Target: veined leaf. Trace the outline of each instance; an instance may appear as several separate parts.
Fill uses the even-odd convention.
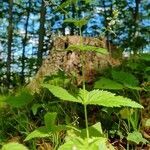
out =
[[[91,104],[104,106],[109,107],[119,107],[123,106],[135,108],[143,108],[143,106],[133,101],[128,98],[123,97],[121,96],[117,96],[114,94],[110,92],[97,90],[94,90],[90,92],[89,91],[88,98],[85,103],[86,105]]]
[[[99,90],[94,90],[89,92],[85,90],[81,89],[80,88],[78,95],[77,93],[77,97],[75,97],[72,95],[68,93],[68,91],[60,87],[51,85],[44,85],[44,87],[47,87],[52,93],[54,95],[59,98],[63,100],[72,102],[76,102],[80,103],[84,105],[90,105],[88,104],[99,105],[109,107],[120,107],[122,106],[136,108],[143,108],[143,106],[139,104],[134,101],[131,100],[131,99],[120,96],[116,96],[116,95],[110,92]]]
[[[55,96],[61,99],[62,100],[74,102],[83,103],[81,102],[83,101],[79,100],[72,95],[66,90],[60,87],[52,85],[46,84],[42,84],[42,86],[48,89],[49,89],[50,92]]]
[[[143,138],[141,133],[137,131],[135,131],[133,132],[128,134],[127,139],[128,141],[135,142],[137,144],[141,143],[139,142],[146,144],[148,141],[147,140]]]
[[[28,150],[28,148],[21,144],[16,142],[9,142],[11,143],[6,143],[8,144],[3,145],[2,150]]]
[[[45,126],[41,127],[40,127],[36,129],[32,132],[29,134],[28,135],[25,140],[26,141],[30,140],[34,138],[41,138],[48,137],[52,134],[50,134]]]
[[[103,89],[118,90],[122,89],[125,87],[123,85],[113,80],[108,79],[103,77],[104,78],[102,78],[99,80],[95,82],[94,87],[94,88]]]
[[[108,54],[108,53],[107,49],[103,48],[96,47],[87,45],[81,45],[83,44],[79,45],[71,45],[65,50],[67,50],[71,51],[69,50],[74,51],[86,51],[84,52],[89,51],[94,51],[102,54],[106,54],[104,55]]]

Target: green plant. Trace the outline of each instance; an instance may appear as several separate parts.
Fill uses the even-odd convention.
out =
[[[52,141],[53,145],[53,148],[56,149],[57,149],[57,148],[59,145],[61,138],[60,139],[61,133],[61,132],[67,130],[68,128],[67,126],[63,125],[57,125],[55,124],[56,120],[57,113],[53,112],[54,113],[46,113],[44,117],[44,120],[45,126],[40,127],[36,129],[32,132],[29,134],[28,135],[25,140],[26,141],[30,140],[34,138],[48,138]]]
[[[9,142],[11,143],[4,144],[2,148],[2,150],[27,150],[29,149],[22,144],[20,144],[16,142]]]

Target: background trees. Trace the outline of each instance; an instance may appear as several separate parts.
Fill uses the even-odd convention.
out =
[[[75,19],[79,19],[86,18],[88,23],[82,27],[82,35],[87,36],[106,37],[107,48],[111,52],[110,42],[116,45],[121,49],[121,52],[126,51],[135,53],[149,51],[149,22],[148,18],[149,14],[149,6],[148,1],[134,0],[136,1],[112,0],[84,0],[80,1],[76,0],[58,0],[54,1],[42,0],[29,0],[21,1],[17,0],[15,1],[11,0],[7,1],[4,0],[0,2],[0,58],[1,71],[0,74],[0,86],[6,85],[9,87],[27,83],[31,77],[41,65],[43,56],[46,55],[51,46],[50,42],[53,37],[68,34],[72,35],[80,33],[78,29],[73,23],[65,22],[63,21],[69,18]]]

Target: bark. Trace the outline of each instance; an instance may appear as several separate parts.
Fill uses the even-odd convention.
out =
[[[44,28],[45,22],[46,8],[44,1],[45,0],[42,0],[42,2],[40,12],[40,21],[39,36],[39,42],[37,56],[37,68],[39,68],[40,67],[42,63],[43,51],[44,42],[45,30],[45,26]]]
[[[8,11],[9,15],[9,19],[8,32],[7,30],[8,34],[8,41],[7,46],[8,44],[7,53],[7,65],[6,63],[7,67],[7,73],[6,71],[7,75],[6,74],[7,78],[7,87],[9,88],[11,80],[11,61],[12,49],[13,35],[13,11],[12,13],[13,7],[13,0],[9,0],[9,10]]]
[[[29,5],[27,9],[27,16],[25,26],[25,34],[24,38],[22,42],[23,46],[22,57],[22,63],[21,78],[21,84],[24,84],[25,82],[25,72],[24,74],[25,66],[25,59],[26,55],[25,57],[25,51],[27,42],[28,30],[29,19],[31,6],[31,0],[28,1]]]

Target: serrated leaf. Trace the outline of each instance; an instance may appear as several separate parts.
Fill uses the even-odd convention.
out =
[[[6,102],[7,103],[13,107],[21,107],[26,105],[32,101],[33,99],[33,95],[31,95],[31,93],[26,89],[22,89],[22,90],[18,92],[16,96],[10,96],[5,100]]]
[[[40,127],[36,129],[32,132],[29,134],[28,135],[25,140],[26,141],[30,140],[34,138],[40,138],[49,137],[51,135],[48,131],[48,129],[44,126],[42,127]]]
[[[121,96],[117,96],[114,94],[110,92],[98,90],[94,90],[90,92],[89,92],[87,96],[87,98],[85,102],[86,105],[91,104],[95,105],[99,105],[109,107],[119,107],[123,106],[135,108],[143,108],[143,106],[133,101],[128,98],[123,97]]]
[[[108,54],[108,53],[107,49],[103,48],[96,47],[87,45],[81,45],[83,44],[79,45],[71,45],[65,50],[72,51],[85,51],[83,52],[90,51],[94,51],[102,54],[106,54],[104,55]]]
[[[139,82],[135,76],[130,73],[122,71],[114,71],[113,69],[112,74],[112,76],[114,80],[123,84],[126,86],[127,85],[128,86],[129,85],[130,86],[137,87],[139,83]]]
[[[11,142],[9,143],[8,143],[4,145],[3,144],[2,150],[27,150],[29,149],[22,144],[15,142]]]
[[[57,114],[56,112],[51,113],[49,112],[47,113],[46,113],[44,117],[44,121],[45,125],[48,130],[52,130],[54,128]]]
[[[125,87],[123,85],[113,80],[112,80],[102,77],[101,79],[95,82],[94,87],[95,88],[102,89],[117,90],[123,89]]]
[[[64,100],[72,102],[76,102],[81,103],[85,105],[93,104],[94,105],[99,105],[109,107],[119,107],[123,106],[135,108],[143,108],[143,106],[133,101],[128,98],[123,97],[121,96],[117,96],[114,94],[110,92],[99,90],[94,90],[89,92],[85,90],[81,89],[80,88],[78,95],[77,93],[77,98],[76,98],[72,95],[66,90],[60,87],[55,86],[51,85],[44,85],[44,87],[47,87],[52,93],[52,94],[61,99]]]
[[[42,86],[48,89],[49,89],[50,92],[55,96],[61,99],[62,100],[73,102],[74,102],[83,103],[81,102],[83,101],[79,100],[72,95],[66,90],[60,87],[52,85],[46,84],[42,84]]]
[[[128,134],[127,139],[129,141],[133,142],[137,144],[141,143],[139,142],[146,144],[148,141],[147,140],[143,138],[141,133],[137,131],[135,131],[133,132]]]

